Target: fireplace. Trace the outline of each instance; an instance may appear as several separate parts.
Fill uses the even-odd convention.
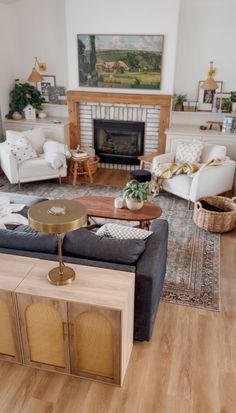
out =
[[[100,158],[101,162],[104,162],[116,164],[138,165],[139,163],[138,157],[144,153],[144,122],[124,121],[94,119],[94,146],[96,153]]]

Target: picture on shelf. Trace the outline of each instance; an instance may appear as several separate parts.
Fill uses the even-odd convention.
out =
[[[217,88],[214,92],[214,90],[207,90],[201,89],[201,87],[204,82],[203,80],[199,81],[198,92],[198,111],[212,111],[212,109],[214,105],[214,97],[216,93],[220,93],[222,92],[223,82],[221,81],[216,81],[218,87]]]
[[[42,81],[38,83],[38,89],[41,93],[41,94],[47,104],[49,101],[48,87],[52,87],[56,86],[56,77],[53,75],[44,75]]]
[[[48,99],[49,103],[58,104],[65,104],[67,103],[66,98],[66,92],[65,87],[61,86],[57,86],[53,87],[54,86],[49,86],[47,90],[48,92]]]
[[[218,112],[231,112],[231,93],[227,92],[223,93],[216,93],[214,99],[214,106]]]

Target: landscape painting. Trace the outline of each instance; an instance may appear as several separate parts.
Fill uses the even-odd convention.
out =
[[[93,87],[120,88],[149,89],[161,89],[161,72],[163,51],[164,35],[78,35],[79,84],[80,86]]]

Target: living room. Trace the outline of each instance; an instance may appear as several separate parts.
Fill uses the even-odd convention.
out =
[[[84,373],[70,367],[77,353],[72,346],[65,354],[65,369],[59,356],[61,349],[53,342],[56,360],[53,367],[46,363],[34,360],[24,348],[30,333],[39,352],[44,346],[44,335],[34,329],[34,322],[27,327],[23,317],[16,315],[16,330],[22,330],[22,336],[17,348],[19,359],[0,354],[0,387],[1,413],[33,412],[99,412],[217,413],[234,413],[236,404],[235,386],[236,380],[236,338],[235,315],[236,231],[232,228],[221,234],[199,228],[193,220],[194,190],[191,198],[175,193],[169,186],[156,197],[149,195],[142,209],[134,212],[123,208],[114,210],[108,199],[120,201],[128,176],[140,172],[139,165],[107,167],[105,160],[92,176],[77,176],[68,183],[65,170],[61,185],[54,179],[35,179],[12,183],[3,173],[0,177],[1,191],[9,193],[13,204],[21,203],[30,207],[29,221],[34,229],[40,230],[34,216],[35,198],[49,202],[54,198],[88,202],[92,198],[93,205],[87,205],[87,214],[90,218],[90,224],[104,217],[126,219],[122,223],[128,225],[135,217],[141,230],[153,233],[146,240],[116,240],[102,235],[100,249],[96,247],[93,230],[87,235],[84,228],[75,230],[67,223],[54,233],[64,232],[62,250],[66,268],[79,268],[78,279],[65,286],[56,286],[46,280],[57,260],[57,242],[61,242],[59,236],[42,232],[39,240],[38,255],[33,253],[31,240],[27,245],[29,254],[20,254],[28,237],[20,238],[15,234],[15,246],[0,245],[2,276],[0,303],[1,327],[5,332],[7,316],[2,306],[6,291],[14,291],[11,306],[15,313],[21,312],[40,297],[42,306],[34,308],[41,315],[49,299],[62,318],[63,339],[66,344],[72,344],[77,333],[70,320],[78,316],[78,307],[73,307],[73,301],[82,299],[82,305],[103,307],[95,319],[105,338],[110,337],[106,325],[101,319],[105,307],[122,312],[122,322],[110,313],[106,316],[110,323],[120,328],[120,346],[112,346],[112,357],[120,359],[120,372],[114,361],[114,380],[89,373],[84,367]],[[212,104],[211,110],[189,110],[192,104],[200,101],[201,94],[200,83],[206,80],[210,61],[214,60],[214,77],[222,95],[227,96],[236,89],[235,78],[235,58],[231,45],[236,33],[235,20],[236,5],[234,0],[217,1],[213,0],[148,0],[142,6],[131,0],[118,2],[105,0],[99,2],[76,0],[44,0],[37,2],[26,0],[0,0],[1,62],[0,81],[1,141],[5,140],[6,123],[22,125],[26,119],[16,121],[4,118],[9,111],[10,91],[15,87],[16,81],[26,83],[34,64],[41,76],[67,92],[62,104],[51,102],[42,105],[47,117],[36,122],[51,122],[54,132],[63,136],[62,141],[75,149],[77,145],[90,146],[90,128],[95,118],[104,119],[93,107],[99,107],[100,112],[128,111],[132,105],[132,116],[146,116],[144,122],[152,120],[159,124],[156,129],[150,123],[145,131],[155,129],[143,153],[157,152],[160,157],[172,151],[178,138],[188,143],[206,133],[210,138],[204,142],[226,147],[229,163],[236,160],[235,133],[201,130],[200,126],[208,127],[207,121],[212,122],[213,128],[226,117],[234,118],[235,114],[219,110]],[[163,36],[161,83],[159,88],[126,88],[83,86],[79,82],[78,53],[78,35],[114,35],[120,38],[124,35]],[[143,252],[134,263],[101,259],[98,254],[129,255],[133,241],[137,249]],[[95,345],[84,363],[97,363],[101,376],[106,375],[102,368],[111,368],[107,356],[98,354]],[[222,169],[226,165],[209,166],[212,175],[206,186],[211,189],[224,181]],[[83,255],[83,261],[77,259],[74,251],[77,231],[82,231],[78,247],[85,251],[89,236],[90,256]],[[186,95],[188,108],[180,111],[171,110],[174,95]],[[166,279],[162,288],[157,285],[156,274],[162,278],[165,271],[165,254],[169,221],[169,238]],[[220,190],[214,196],[226,191],[225,202],[230,202],[235,190],[235,179],[228,191]],[[82,207],[76,221],[79,228],[86,215]],[[55,201],[50,219],[58,218]],[[85,334],[91,322],[90,318],[85,318]],[[46,63],[46,71],[41,70],[37,63]],[[131,301],[132,294],[136,294],[135,309]],[[145,160],[144,171],[148,170],[151,164]],[[30,272],[36,284],[28,283]],[[45,313],[44,320],[50,319],[51,313]],[[96,291],[100,291],[101,297],[95,299]],[[80,119],[87,129],[81,130]],[[115,272],[111,280],[105,277]],[[133,317],[134,321],[134,342],[132,331]],[[100,277],[105,284],[97,284]],[[100,344],[107,348],[105,339]],[[15,131],[25,129],[17,126]],[[149,202],[153,209],[148,209]]]

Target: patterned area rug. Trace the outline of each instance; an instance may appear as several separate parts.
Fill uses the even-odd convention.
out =
[[[163,193],[156,198],[150,198],[150,201],[157,203],[161,206],[163,212],[161,218],[167,219],[169,223],[169,238],[167,271],[162,296],[163,300],[171,303],[187,305],[214,310],[219,310],[219,235],[202,230],[195,226],[192,217],[193,211],[188,209],[186,201],[167,193]],[[24,194],[41,196],[51,198],[72,198],[87,195],[101,195],[120,196],[122,193],[122,188],[102,185],[91,185],[83,184],[79,186],[73,186],[67,183],[59,185],[53,181],[46,181],[34,183],[27,183],[22,185],[22,189],[18,191],[17,185],[13,185],[9,184],[6,178],[2,176],[0,178],[1,191],[18,192]]]

